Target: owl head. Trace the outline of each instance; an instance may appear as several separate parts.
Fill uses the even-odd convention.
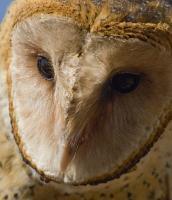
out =
[[[25,161],[39,173],[47,179],[62,183],[77,184],[75,185],[98,183],[118,177],[136,164],[150,149],[163,132],[172,117],[172,39],[171,22],[172,4],[168,1],[152,0],[148,1],[110,0],[104,1],[96,0],[15,0],[8,13],[2,25],[0,35],[0,44],[1,66],[8,71],[8,85],[10,112],[13,132],[16,142]]]

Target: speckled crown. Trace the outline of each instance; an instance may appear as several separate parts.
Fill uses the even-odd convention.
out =
[[[10,44],[10,35],[12,30],[14,26],[20,22],[28,17],[38,14],[48,14],[67,17],[71,18],[78,24],[92,32],[101,33],[101,35],[107,36],[111,35],[120,37],[120,34],[123,38],[124,29],[128,28],[128,24],[137,24],[142,29],[150,31],[150,29],[160,29],[160,32],[171,32],[172,14],[172,2],[169,0],[15,0],[9,10],[3,24],[2,24],[0,32],[0,45],[5,48],[1,48],[0,56],[3,63],[3,59],[7,63],[8,63]],[[142,25],[147,23],[146,27]],[[133,29],[137,28],[133,25]]]

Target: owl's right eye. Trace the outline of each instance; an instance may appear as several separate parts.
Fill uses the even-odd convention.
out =
[[[42,76],[43,78],[50,81],[50,80],[54,80],[54,75],[55,77],[54,73],[53,68],[50,61],[45,57],[43,56],[38,56],[37,59],[37,65],[39,72]]]

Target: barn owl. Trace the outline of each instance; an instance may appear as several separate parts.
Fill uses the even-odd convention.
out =
[[[0,28],[0,44],[1,100],[2,152],[5,152],[1,159],[9,159],[11,163],[9,171],[10,176],[2,170],[2,174],[5,178],[0,188],[3,192],[3,199],[28,198],[20,195],[16,192],[20,188],[24,188],[26,194],[31,195],[30,189],[35,190],[36,199],[111,199],[122,200],[146,199],[166,200],[172,198],[171,178],[172,150],[171,134],[172,102],[172,65],[171,46],[172,42],[171,27],[172,3],[167,0],[162,1],[158,0],[143,1],[117,0],[96,0],[14,0]],[[40,175],[45,182],[51,182],[40,187],[36,183],[33,174]],[[5,144],[8,144],[11,151],[6,151]],[[9,187],[10,180],[15,180]],[[9,156],[12,150],[14,156]],[[5,137],[5,133],[11,136]],[[15,138],[15,146],[12,134]],[[12,132],[10,128],[11,121]]]

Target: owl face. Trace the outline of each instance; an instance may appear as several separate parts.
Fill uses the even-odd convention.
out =
[[[73,184],[97,183],[118,176],[126,171],[131,167],[146,153],[161,134],[168,123],[171,110],[172,88],[172,62],[171,49],[165,39],[155,32],[147,40],[143,40],[144,35],[140,30],[140,37],[123,37],[105,36],[101,34],[88,31],[67,18],[48,15],[38,15],[29,18],[18,24],[12,32],[12,57],[9,71],[11,116],[13,124],[13,131],[17,142],[25,160],[42,175],[51,180]]]

